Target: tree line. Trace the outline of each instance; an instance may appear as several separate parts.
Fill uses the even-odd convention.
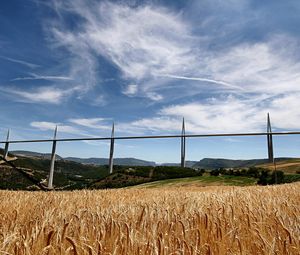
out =
[[[271,171],[268,169],[253,167],[251,167],[247,169],[232,169],[218,168],[211,171],[210,170],[210,175],[213,176],[225,175],[250,177],[258,179],[257,184],[262,185],[268,185],[277,184],[288,183],[296,181],[300,181],[300,177],[297,173],[297,175],[286,175],[283,171],[277,170]]]

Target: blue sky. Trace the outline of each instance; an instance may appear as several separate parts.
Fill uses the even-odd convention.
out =
[[[300,3],[296,0],[279,1],[235,0],[143,1],[49,0],[13,0],[0,2],[0,90],[1,94],[0,117],[0,135],[4,138],[9,127],[12,139],[50,138],[56,124],[61,137],[109,136],[112,122],[116,123],[116,135],[180,134],[182,116],[185,117],[187,133],[191,134],[241,132],[257,132],[266,130],[266,113],[270,112],[274,130],[300,130],[300,15]],[[205,157],[247,158],[266,157],[266,137],[251,138],[230,138],[188,139],[187,159],[198,160]],[[116,142],[116,157],[135,157],[162,162],[179,162],[180,145],[178,140]],[[58,151],[62,156],[107,157],[109,146],[106,142],[59,143]],[[300,156],[300,139],[296,137],[275,138],[275,156]],[[28,149],[46,152],[50,151],[51,144],[25,144],[11,147],[14,149]]]

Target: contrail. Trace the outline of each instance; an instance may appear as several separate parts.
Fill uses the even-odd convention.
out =
[[[244,90],[244,89],[238,86],[234,85],[231,84],[226,82],[212,79],[197,77],[189,77],[183,76],[171,75],[168,74],[164,75],[160,75],[158,76],[164,77],[176,79],[187,80],[201,81],[208,82],[225,86],[231,88],[242,90]]]
[[[21,60],[17,59],[10,58],[8,57],[0,56],[0,58],[7,60],[11,62],[17,63],[23,65],[32,69],[34,69],[40,67],[40,65],[35,64]]]
[[[62,76],[48,76],[32,75],[34,76],[24,77],[20,77],[12,79],[11,81],[15,81],[30,80],[74,80],[70,77]]]

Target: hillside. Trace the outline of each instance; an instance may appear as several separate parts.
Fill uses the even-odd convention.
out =
[[[11,151],[11,155],[12,154],[16,156],[25,157],[37,158],[46,159],[50,159],[51,157],[51,153],[42,153],[30,151],[18,150],[14,151]],[[56,159],[59,160],[63,159],[62,157],[56,154]]]
[[[300,159],[285,159],[287,160],[276,161],[276,169],[282,171],[286,173],[295,174],[296,172],[300,172]],[[274,164],[266,163],[262,164],[257,165],[257,167],[265,168],[270,170],[274,170]]]
[[[63,160],[58,160],[55,165],[54,180],[54,186],[59,189],[71,189],[87,187],[90,183],[106,176],[109,171],[107,166],[101,166],[85,165],[75,162]],[[27,173],[38,182],[44,182],[46,181],[50,166],[50,160],[32,157],[20,157],[12,163],[18,168],[21,169]],[[0,189],[32,189],[33,183],[29,181],[11,167],[4,164],[0,164]]]
[[[220,168],[246,168],[254,166],[260,166],[269,168],[272,166],[268,163],[268,159],[259,159],[241,160],[237,160],[217,158],[204,158],[199,161],[186,161],[186,167],[201,169],[205,169],[210,170]],[[159,165],[164,166],[175,166],[180,167],[180,163],[166,163],[158,164],[154,161],[150,161],[134,158],[114,158],[114,164],[124,166],[155,166]],[[94,158],[96,157],[89,158],[67,157],[64,158],[59,155],[55,155],[57,160],[64,160],[71,161],[83,164],[100,165],[108,165],[108,158]],[[11,151],[11,155],[12,154],[23,157],[27,157],[45,159],[50,159],[51,154],[47,153],[43,153],[28,151],[22,151]],[[278,165],[281,162],[285,162],[291,165],[284,166],[285,163],[282,164],[283,169],[289,172],[295,172],[293,167],[295,167],[299,170],[297,165],[300,159],[294,158],[277,158],[276,161]]]
[[[108,166],[95,165],[89,164],[84,164],[72,161],[62,159],[56,161],[54,176],[54,185],[56,189],[70,189],[93,188],[116,188],[134,185],[146,182],[151,181],[184,177],[197,176],[199,173],[193,169],[189,168],[185,168],[168,166],[129,166],[115,165],[113,174],[109,175]],[[36,154],[31,154],[30,156],[24,157],[19,156],[13,163],[18,169],[21,169],[31,176],[37,182],[44,182],[45,185],[50,166],[50,159],[39,158],[40,155]],[[21,174],[11,167],[4,164],[0,164],[0,189],[38,189],[33,187],[33,183],[29,181]]]
[[[20,173],[11,168],[11,167],[4,165],[0,164],[0,189],[12,189],[16,190],[23,189],[32,189],[33,186],[35,186],[31,181],[26,178]],[[32,173],[30,169],[23,169],[21,170],[25,171],[30,174]],[[36,190],[39,187],[35,187]]]
[[[155,162],[142,160],[141,159],[131,158],[114,158],[114,164],[118,165],[131,166],[155,166],[156,164]],[[67,157],[63,159],[84,164],[105,165],[108,165],[109,162],[108,158],[81,158],[71,157]]]
[[[184,168],[172,166],[158,166],[154,167],[144,166],[139,166],[127,168],[122,168],[120,165],[113,174],[109,175],[102,179],[95,182],[91,185],[91,188],[117,188],[130,186],[153,181],[170,179],[186,177],[192,177],[200,175],[201,173],[191,168]]]
[[[108,165],[97,165],[107,163],[107,159],[95,158],[86,159],[72,158],[64,159],[58,156],[55,166],[54,181],[54,185],[56,189],[70,189],[93,188],[97,189],[126,187],[145,183],[156,182],[152,185],[172,185],[176,186],[193,185],[199,186],[216,185],[249,185],[257,182],[264,168],[271,170],[267,179],[272,181],[272,172],[274,168],[273,164],[268,164],[265,159],[259,160],[204,159],[196,163],[197,167],[193,168],[168,165],[169,164],[157,166],[142,165],[156,162],[144,161],[133,158],[115,159],[114,173],[109,175]],[[14,155],[10,153],[9,155],[14,165],[19,168],[36,181],[35,183],[42,182],[46,185],[46,181],[50,166],[49,154],[38,153],[25,151],[14,151],[15,154],[27,156],[18,156],[18,158],[13,158]],[[15,170],[9,166],[0,163],[0,189],[30,189],[34,188],[32,182],[28,182],[22,173]],[[299,180],[299,174],[295,174],[300,168],[300,159],[293,159],[281,158],[277,160],[277,170],[285,172],[284,182],[291,182]],[[245,174],[252,165],[259,167],[258,174],[254,176]],[[206,168],[207,172],[202,176],[203,172],[196,169]],[[219,169],[218,176],[209,176],[217,173],[213,169]],[[186,165],[192,165],[193,161],[188,161]],[[226,168],[235,168],[235,170],[226,170]]]
[[[213,176],[205,175],[201,176],[182,178],[170,179],[144,183],[134,186],[134,188],[151,188],[166,187],[164,188],[171,187],[185,187],[187,186],[192,187],[196,187],[219,186],[249,186],[256,185],[257,179],[251,177],[235,176]]]
[[[56,160],[62,160],[73,161],[79,163],[85,164],[102,165],[108,165],[108,158],[86,158],[70,157],[66,157],[64,158],[59,155],[56,154]],[[157,164],[156,163],[152,161],[148,161],[134,158],[114,158],[114,164],[116,165],[137,166],[154,166]],[[52,154],[48,153],[42,153],[30,151],[19,150],[17,151],[11,151],[11,154],[13,154],[17,156],[26,157],[45,159],[50,159]]]
[[[222,159],[208,158],[204,158],[192,166],[195,168],[211,169],[222,168],[244,168],[266,164],[268,163],[268,159],[260,159],[242,160]],[[289,160],[294,160],[290,158],[277,158],[276,161],[279,162]]]

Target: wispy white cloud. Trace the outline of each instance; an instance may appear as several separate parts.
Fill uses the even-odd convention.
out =
[[[272,115],[271,114],[272,120],[273,120],[275,125],[272,125],[276,128],[280,128],[286,130],[300,130],[300,103],[299,99],[300,95],[300,92],[294,92],[296,93],[287,94],[279,96],[270,101],[268,106],[267,109]]]
[[[224,80],[229,83],[243,88],[246,92],[250,92],[274,94],[287,93],[299,90],[300,74],[300,63],[296,56],[297,49],[300,45],[300,41],[287,35],[276,35],[264,42],[250,43],[243,43],[233,47],[228,51],[219,53],[213,57],[207,59],[207,72],[211,74],[216,80]]]
[[[184,76],[172,75],[166,74],[164,75],[160,75],[161,77],[165,77],[175,79],[184,80],[188,80],[204,82],[213,83],[219,85],[220,85],[233,89],[243,90],[243,88],[238,86],[233,85],[226,82],[212,79],[207,78],[195,77],[190,77]]]
[[[121,92],[124,94],[128,96],[134,96],[138,91],[138,85],[136,84],[130,84]]]
[[[93,106],[104,106],[106,105],[108,100],[107,99],[104,95],[96,95],[91,99],[90,100],[90,104]]]
[[[69,119],[68,121],[77,125],[78,125],[90,128],[97,129],[102,129],[106,130],[111,129],[111,125],[107,125],[106,123],[107,119],[103,118],[80,118],[76,119],[72,118],[74,119]]]
[[[50,131],[54,130],[57,125],[58,129],[58,133],[62,133],[76,135],[87,137],[91,137],[92,135],[84,131],[79,128],[62,123],[58,122],[37,121],[36,121],[30,123],[30,126],[43,131]]]
[[[177,13],[164,7],[145,4],[133,7],[127,4],[91,1],[94,4],[85,5],[83,1],[76,0],[54,1],[57,12],[63,14],[67,12],[78,15],[81,19],[80,26],[70,29],[60,21],[49,29],[55,46],[62,47],[71,53],[70,76],[82,84],[81,90],[88,90],[97,85],[96,69],[102,67],[98,57],[104,58],[117,68],[128,85],[121,92],[128,96],[146,97],[155,102],[166,102],[170,99],[176,84],[176,93],[182,97],[188,99],[202,92],[201,99],[187,103],[178,103],[167,106],[160,105],[161,109],[154,116],[128,123],[121,123],[126,130],[149,131],[175,130],[173,123],[185,115],[191,132],[212,132],[255,131],[264,129],[266,111],[276,112],[274,119],[278,128],[288,128],[287,122],[292,127],[299,126],[290,122],[288,116],[292,113],[297,116],[299,109],[295,96],[300,94],[300,62],[297,58],[297,53],[300,43],[298,39],[286,34],[271,34],[256,42],[250,41],[224,45],[224,49],[212,50],[215,38],[209,34],[194,34],[197,24],[193,20],[189,20],[181,13]],[[248,1],[234,7],[234,12],[244,12],[248,7]],[[214,17],[208,17],[212,20],[203,20],[200,27],[210,26]],[[230,22],[221,36],[226,37],[226,32],[230,31]],[[210,92],[214,92],[215,98],[207,98]],[[90,125],[97,125],[97,123],[84,123]],[[237,3],[233,0],[229,3]]]
[[[33,69],[35,69],[41,66],[36,64],[35,64],[22,60],[12,58],[8,57],[0,56],[0,58],[7,60],[14,63],[20,64],[27,67]]]
[[[181,19],[179,15],[162,8],[148,6],[144,6],[133,8],[123,5],[118,5],[105,3],[101,5],[99,9],[102,15],[102,19],[99,19],[97,13],[89,16],[89,21],[86,28],[88,38],[91,47],[97,50],[98,53],[105,56],[117,66],[118,66],[125,76],[134,79],[143,79],[148,76],[158,72],[177,71],[185,66],[187,66],[195,61],[194,57],[189,52],[189,45],[192,41],[188,25]]]
[[[172,133],[180,133],[181,129],[182,117],[184,117],[186,122],[186,129],[188,133],[219,133],[242,132],[251,132],[261,131],[261,129],[265,123],[265,112],[259,112],[257,107],[254,104],[252,109],[248,108],[249,102],[242,102],[237,99],[229,96],[222,101],[218,100],[211,100],[205,103],[192,103],[176,105],[165,107],[159,111],[155,117],[146,118],[128,123],[124,123],[119,125],[120,130],[127,131],[141,133]]]
[[[110,142],[108,141],[104,141],[90,140],[92,141],[87,140],[86,141],[82,141],[83,143],[94,146],[98,146],[99,148],[99,146],[104,147],[102,146],[109,148],[110,144]]]
[[[146,92],[145,95],[147,97],[154,101],[160,101],[164,99],[164,97],[162,95],[155,92]]]
[[[40,87],[36,89],[26,90],[20,90],[16,88],[6,87],[0,87],[0,91],[4,92],[6,95],[10,95],[14,96],[14,100],[21,101],[29,103],[46,103],[57,104],[61,103],[65,96],[69,94],[69,91],[56,88],[57,87]]]
[[[210,99],[205,102],[197,102],[168,106],[161,109],[156,116],[142,119],[127,123],[122,123],[118,126],[121,132],[140,133],[146,134],[150,132],[158,134],[161,133],[179,133],[181,129],[181,123],[182,117],[185,117],[186,125],[186,129],[188,133],[205,133],[262,132],[266,131],[266,116],[270,111],[273,130],[300,130],[300,104],[299,99],[300,93],[293,93],[295,94],[284,95],[258,100],[254,98],[243,99],[232,96],[221,98]]]
[[[187,130],[194,133],[207,133],[216,132],[220,133],[241,132],[251,132],[260,131],[265,124],[265,112],[259,110],[260,108],[249,100],[241,100],[230,96],[222,100],[218,99],[210,100],[204,103],[191,103],[166,107],[159,112],[164,116],[170,116],[179,118],[183,116],[185,117],[187,124]]]
[[[64,25],[54,27],[51,31],[56,46],[65,47],[78,60],[72,61],[73,69],[88,69],[89,79],[96,74],[95,69],[98,63],[95,57],[100,56],[105,58],[121,71],[123,78],[127,80],[133,80],[138,83],[138,87],[130,86],[124,90],[124,94],[149,97],[153,100],[162,99],[161,95],[153,90],[152,86],[147,86],[149,80],[161,73],[179,73],[185,70],[190,70],[190,67],[195,65],[197,61],[195,54],[191,50],[192,45],[196,45],[196,38],[193,37],[190,31],[190,26],[182,18],[180,14],[173,12],[162,7],[156,7],[148,5],[142,5],[138,7],[131,7],[125,4],[115,4],[107,2],[95,2],[91,5],[85,5],[80,1],[65,1],[59,6],[60,12],[70,12],[79,16],[84,20],[78,30],[68,30]],[[95,85],[95,80],[86,83]],[[85,59],[85,65],[82,65],[82,59]],[[143,89],[136,89],[139,87]]]
[[[79,131],[79,130],[71,126],[63,125],[60,123],[51,122],[41,121],[34,121],[36,122],[31,122],[30,125],[32,127],[37,128],[44,131],[53,130],[57,127],[55,126],[59,126],[59,131],[67,133],[78,133]]]
[[[120,70],[124,79],[134,82],[123,90],[123,94],[133,96],[142,96],[147,97],[154,101],[159,101],[169,97],[174,79],[197,82],[201,84],[211,84],[205,87],[206,92],[217,88],[220,92],[225,91],[232,93],[269,93],[273,95],[277,93],[299,91],[300,69],[300,62],[292,56],[299,46],[299,41],[287,35],[273,35],[260,42],[242,43],[224,47],[224,50],[212,51],[208,45],[214,44],[214,37],[209,35],[193,34],[196,24],[181,13],[177,13],[164,7],[144,4],[137,7],[132,7],[126,3],[121,4],[92,1],[93,5],[85,5],[81,0],[54,2],[57,10],[78,15],[83,19],[79,29],[68,30],[64,24],[54,27],[51,31],[55,44],[64,47],[72,53],[75,58],[72,62],[72,70],[86,70],[87,76],[82,76],[83,84],[96,84],[95,69],[98,65],[97,56],[104,57]],[[235,7],[234,12],[245,11],[249,6],[247,0]],[[180,92],[182,96],[186,95],[191,96],[192,92],[186,90],[186,83],[182,83]],[[205,17],[202,21],[201,26],[210,26],[211,22],[206,22]],[[193,90],[195,95],[200,92],[201,88]],[[226,31],[233,28],[226,27]],[[81,65],[84,58],[85,65]]]
[[[180,130],[181,126],[181,120],[178,118],[171,117],[165,116],[156,116],[158,117],[149,118],[145,118],[127,123],[117,123],[115,129],[116,130],[121,133],[138,134],[142,134],[157,133],[155,134],[162,133],[167,133],[171,134],[175,133]]]
[[[241,141],[242,140],[235,138],[227,137],[223,139],[225,142],[234,143],[240,143]]]
[[[228,96],[221,99],[210,99],[204,102],[197,102],[167,106],[158,111],[156,115],[152,117],[139,119],[128,122],[116,122],[115,129],[118,134],[144,135],[147,134],[181,134],[182,117],[185,117],[186,127],[186,132],[196,134],[244,132],[262,132],[266,131],[266,116],[270,111],[273,130],[296,130],[300,129],[300,104],[299,99],[300,93],[297,94],[284,95],[277,97],[268,98],[261,96],[263,100],[251,99],[243,99],[232,96]],[[95,129],[110,130],[112,125],[107,123],[107,119],[101,118],[83,118],[79,119],[70,119],[67,121],[79,126]],[[53,129],[58,123],[67,132],[71,133],[76,133],[71,126],[60,123],[38,122],[31,126],[47,129]]]

